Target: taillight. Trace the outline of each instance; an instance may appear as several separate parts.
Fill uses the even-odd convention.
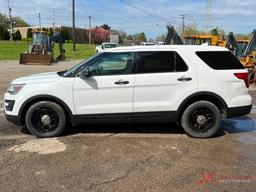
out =
[[[239,79],[244,80],[245,83],[247,88],[249,88],[249,82],[248,73],[234,73],[235,76]]]

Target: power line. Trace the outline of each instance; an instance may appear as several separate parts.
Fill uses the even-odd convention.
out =
[[[152,12],[145,9],[139,7],[125,0],[122,0],[120,1],[126,4],[131,7],[132,7],[141,12],[158,20],[162,22],[169,23],[171,23],[169,19],[165,18],[153,13]]]

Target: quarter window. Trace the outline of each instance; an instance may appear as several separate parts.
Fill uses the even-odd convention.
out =
[[[240,62],[230,51],[198,51],[196,53],[200,59],[204,61],[205,65],[206,64],[213,69],[218,70],[223,70],[240,69],[244,69],[243,65]]]

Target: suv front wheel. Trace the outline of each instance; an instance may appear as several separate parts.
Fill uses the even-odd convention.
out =
[[[65,113],[62,107],[57,104],[53,102],[47,101],[42,101],[32,105],[28,110],[26,114],[26,125],[29,131],[34,135],[40,138],[43,138],[54,137],[58,136],[64,131],[65,127],[66,120]]]
[[[216,134],[216,133],[219,129],[221,120],[221,115],[219,110],[213,103],[206,101],[199,101],[192,104],[186,108],[186,109],[183,113],[181,119],[181,125],[187,134],[192,137],[199,138],[206,138],[211,137]]]

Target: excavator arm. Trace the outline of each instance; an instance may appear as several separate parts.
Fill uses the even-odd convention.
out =
[[[244,53],[243,54],[243,55],[240,59],[241,63],[247,68],[251,68],[255,66],[256,66],[256,30],[254,30],[252,34],[252,36],[246,48]]]
[[[249,55],[254,51],[256,50],[256,30],[254,30],[252,34],[252,36],[249,42],[245,51],[243,55]]]
[[[231,51],[236,55],[236,51],[238,47],[238,45],[236,39],[233,34],[234,33],[230,32],[227,39],[225,47],[229,49]]]
[[[62,37],[60,32],[55,32],[54,35],[49,38],[50,42],[49,50],[47,51],[52,52],[53,52],[53,43],[58,43],[59,47],[59,55],[56,59],[57,61],[64,60],[65,58],[65,49],[63,49],[63,42]]]
[[[176,31],[173,26],[169,25],[167,25],[167,28],[168,32],[167,36],[165,40],[165,45],[171,45],[169,44],[178,45],[182,45],[184,44],[180,37]]]

